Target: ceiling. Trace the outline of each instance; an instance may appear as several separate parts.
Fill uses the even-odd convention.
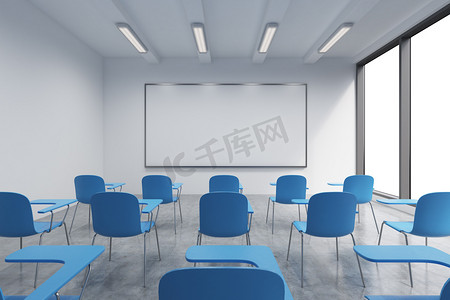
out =
[[[332,58],[349,58],[355,62],[363,58],[450,2],[449,0],[247,0],[60,0],[29,0],[38,8],[102,56],[120,58],[143,56],[149,63],[158,63],[165,59],[180,58],[198,59],[199,63],[208,63],[220,58],[250,59],[255,63],[264,63],[265,59],[278,58],[300,59],[306,63],[314,63],[323,57]],[[139,54],[117,29],[115,24],[119,22],[124,22],[129,24],[148,48],[149,52],[145,54]],[[317,50],[340,25],[349,22],[354,23],[354,27],[325,54],[319,54]],[[205,54],[198,54],[190,24],[198,22],[204,24],[209,51]],[[266,24],[275,21],[279,26],[268,52],[264,54],[258,53],[257,49]]]

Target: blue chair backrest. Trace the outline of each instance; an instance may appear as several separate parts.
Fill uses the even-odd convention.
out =
[[[436,193],[430,193],[423,196],[419,199],[416,208],[413,228],[411,233],[419,236],[438,237],[450,236],[450,192],[438,192]]]
[[[91,206],[94,231],[101,235],[111,237],[124,237],[137,235],[141,233],[140,212],[138,199],[132,194],[120,192],[104,192],[93,195],[91,202]]]
[[[440,300],[449,300],[450,298],[450,278],[449,278],[444,285],[441,291],[440,296]]]
[[[199,203],[200,215],[200,232],[205,235],[217,237],[231,237],[243,235],[248,231],[248,199],[242,194],[231,192],[214,192],[212,193],[208,193],[202,196]]]
[[[161,279],[159,285],[159,300],[189,299],[202,300],[264,300],[284,300],[284,284],[281,276],[271,271],[255,268],[244,268],[240,267],[230,268],[210,268],[189,268],[172,270],[165,274]]]
[[[306,233],[314,236],[323,237],[338,237],[347,235],[353,232],[355,223],[356,197],[352,194],[344,192],[325,192],[323,193],[315,194],[309,199]]]
[[[102,177],[94,175],[80,175],[75,177],[74,181],[75,185],[76,199],[80,202],[87,204],[90,204],[91,199],[94,194],[102,192],[105,192],[105,183]]]
[[[276,202],[283,203],[291,203],[291,199],[306,199],[306,188],[307,182],[305,177],[300,175],[286,175],[278,178],[276,185]]]
[[[370,202],[372,200],[374,180],[372,176],[366,175],[353,175],[346,178],[344,182],[343,188],[343,192],[353,193],[356,197],[358,205],[359,204]]]
[[[170,177],[162,175],[148,175],[142,178],[142,187],[143,199],[159,199],[163,200],[162,204],[168,203],[172,203],[173,201],[172,186],[172,182]]]
[[[33,216],[31,206],[28,198],[21,194],[9,192],[0,192],[0,236],[5,237],[20,237],[33,235],[37,233],[34,226]]]
[[[236,176],[230,175],[215,175],[210,178],[209,183],[209,192],[218,192],[222,191],[235,192],[239,192],[239,180]]]

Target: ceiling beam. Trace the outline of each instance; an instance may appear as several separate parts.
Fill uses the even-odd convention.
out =
[[[262,63],[264,62],[268,52],[264,53],[260,53],[258,50],[260,45],[261,39],[266,27],[266,23],[276,23],[280,24],[283,19],[292,0],[269,0],[266,7],[264,16],[261,22],[260,29],[258,33],[257,40],[254,50],[253,58],[252,59],[253,63]],[[270,52],[270,46],[269,49]]]
[[[341,24],[346,23],[356,23],[364,17],[380,0],[351,0],[348,4],[334,20],[330,24],[320,37],[312,46],[307,53],[304,58],[304,63],[314,63],[318,61],[324,54],[318,52],[319,47],[332,35]]]
[[[205,37],[208,49],[207,53],[199,53],[196,46],[195,48],[197,52],[200,63],[211,63],[211,59],[210,48],[208,44],[208,40],[207,35],[208,29],[205,23],[205,19],[202,0],[182,0],[183,5],[190,30],[192,31],[191,25],[194,23],[200,23],[204,24],[204,29]],[[194,41],[194,46],[195,44],[194,35],[191,36]]]
[[[113,23],[112,26],[116,26],[115,23],[127,23],[133,30],[138,36],[140,40],[144,43],[148,50],[146,53],[142,53],[140,54],[147,62],[152,63],[159,63],[160,59],[157,53],[151,46],[144,33],[134,21],[127,11],[120,2],[119,0],[95,0],[94,2],[96,6],[103,14],[107,18]],[[118,31],[117,29],[118,34],[122,34]]]

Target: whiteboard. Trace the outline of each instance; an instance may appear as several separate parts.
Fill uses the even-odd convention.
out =
[[[285,166],[306,167],[307,88],[305,84],[155,84],[145,84],[145,163],[147,167],[205,167],[228,166]]]

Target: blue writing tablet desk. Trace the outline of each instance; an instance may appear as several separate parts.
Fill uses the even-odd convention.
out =
[[[377,199],[376,201],[383,204],[394,205],[416,205],[418,201],[417,199]]]
[[[227,245],[223,246],[217,245],[206,245],[202,246],[193,246],[189,247],[186,253],[186,260],[195,263],[207,262],[214,263],[242,263],[254,265],[258,268],[268,270],[277,273],[283,279],[285,288],[285,299],[293,300],[293,297],[286,283],[276,260],[270,248],[266,246],[241,246]]]
[[[120,188],[119,192],[120,191],[122,191],[122,187],[127,183],[105,183],[105,187],[106,186],[108,190],[112,190],[116,191],[116,188]]]
[[[17,251],[7,256],[4,260],[9,263],[59,263],[64,265],[48,279],[34,290],[30,295],[22,299],[31,300],[40,300],[50,298],[79,273],[87,267],[90,269],[90,264],[106,249],[102,246],[93,246],[78,245],[74,246],[30,246]],[[78,299],[82,296],[88,277],[87,275],[80,297],[76,296],[62,297],[62,299]],[[20,299],[20,298],[13,297],[12,299]]]
[[[142,213],[152,213],[155,208],[159,207],[159,205],[164,201],[161,199],[140,199],[138,200],[140,205],[144,205],[146,206],[142,209]]]
[[[384,245],[380,246],[372,245],[358,245],[354,247],[354,251],[361,257],[369,261],[379,263],[430,263],[442,265],[450,268],[450,255],[438,249],[429,246],[415,245],[411,245],[407,246],[403,245]]]
[[[331,186],[343,186],[343,183],[333,182],[328,182],[327,184]]]
[[[45,213],[52,212],[57,209],[61,208],[65,206],[69,207],[70,204],[77,202],[77,200],[75,199],[36,199],[38,200],[33,200],[29,202],[33,205],[52,205],[38,211],[38,213],[42,213],[41,214]]]

